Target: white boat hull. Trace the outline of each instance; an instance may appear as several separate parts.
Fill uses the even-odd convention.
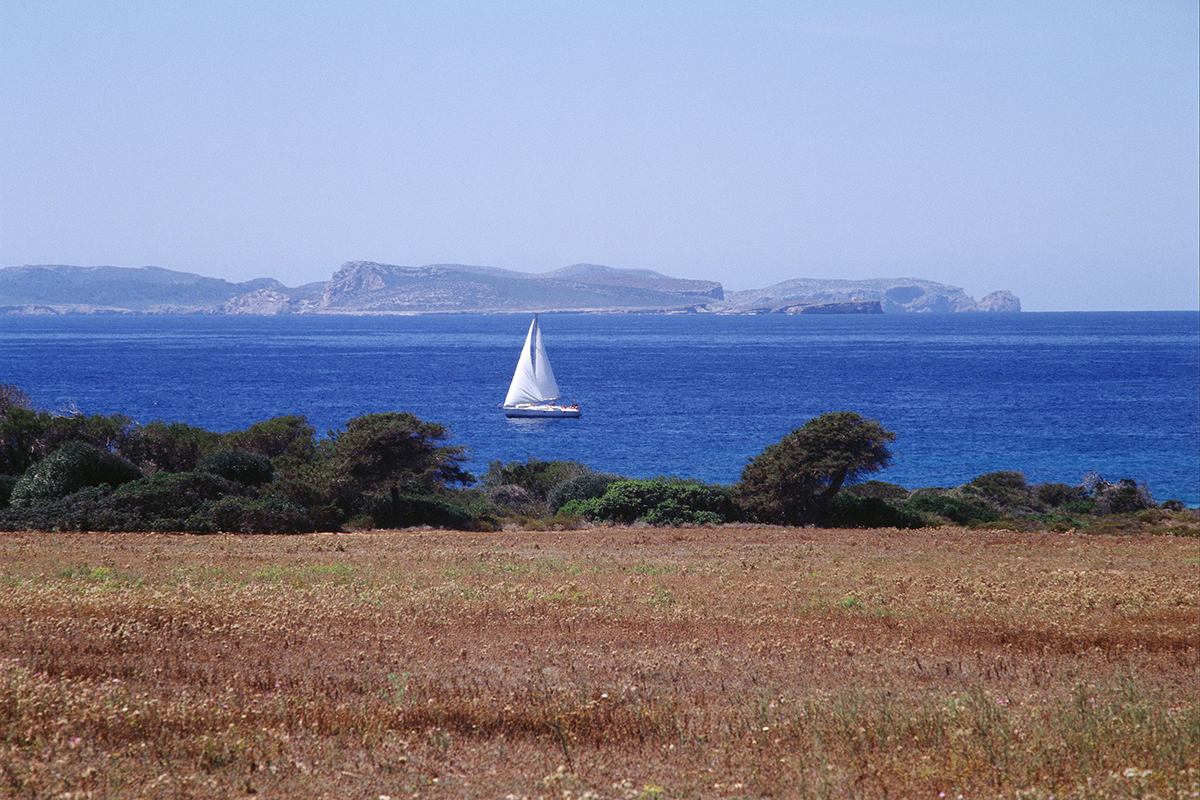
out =
[[[582,414],[577,407],[562,406],[549,404],[541,405],[531,405],[507,406],[503,408],[506,417],[537,418],[553,417],[558,418],[573,418],[578,417]]]

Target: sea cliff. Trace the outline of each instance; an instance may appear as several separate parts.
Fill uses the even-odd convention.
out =
[[[328,280],[291,288],[269,277],[239,282],[153,267],[86,267],[59,265],[18,266],[0,269],[0,314],[208,314],[231,315],[332,314],[497,313],[560,311],[608,313],[835,314],[892,313],[1019,312],[1020,300],[1008,290],[994,292],[977,301],[957,287],[915,278],[848,280],[795,279],[757,290],[726,292],[719,282],[671,277],[652,271],[580,263],[542,274],[490,267],[452,264],[403,266],[364,261],[345,262]]]

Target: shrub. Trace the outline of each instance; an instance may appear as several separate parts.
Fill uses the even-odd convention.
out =
[[[1087,492],[1080,487],[1059,483],[1044,483],[1034,486],[1034,496],[1039,503],[1051,508],[1058,508],[1076,502],[1087,499]]]
[[[1023,474],[1015,471],[997,471],[979,476],[958,488],[958,492],[965,501],[974,505],[986,506],[1001,514],[1008,513],[1023,516],[1036,512],[1036,502]]]
[[[847,490],[840,494],[834,503],[829,506],[818,520],[820,524],[830,527],[859,528],[879,528],[883,527],[906,528],[917,528],[926,526],[929,522],[924,515],[918,512],[897,506],[877,496],[856,496]]]
[[[16,506],[29,506],[64,497],[86,487],[106,484],[113,487],[141,478],[141,473],[135,465],[117,454],[79,442],[70,442],[29,468],[12,489],[10,503]]]
[[[531,458],[524,462],[490,462],[488,470],[483,477],[483,485],[490,489],[508,485],[521,487],[528,492],[530,498],[539,503],[545,503],[553,491],[562,484],[570,480],[590,474],[591,470],[584,464],[572,461],[547,461]]]
[[[190,519],[204,513],[216,501],[226,496],[239,493],[237,486],[213,474],[199,472],[161,473],[129,483],[116,490],[105,501],[103,511],[110,522],[102,529],[180,531],[195,530],[195,523],[188,525]]]
[[[253,424],[245,430],[224,434],[224,444],[230,449],[254,453],[271,459],[282,469],[291,469],[312,462],[317,454],[315,429],[309,425],[304,415],[286,415]]]
[[[277,495],[256,499],[238,496],[226,496],[215,502],[204,515],[218,531],[261,534],[288,534],[309,532],[313,530],[312,522],[303,508]]]
[[[583,499],[573,499],[568,501],[558,509],[558,514],[562,516],[568,516],[581,517],[589,519],[599,519],[601,508],[601,498],[597,497]]]
[[[895,434],[853,412],[834,412],[812,419],[751,459],[744,469],[737,490],[739,504],[751,517],[760,521],[799,525],[814,521],[825,506],[833,502],[844,484],[884,468],[890,462],[891,454],[887,445],[895,439]]]
[[[573,478],[560,484],[551,491],[548,497],[548,506],[550,513],[554,514],[559,512],[567,503],[573,500],[583,500],[601,497],[612,483],[622,479],[621,476],[603,473],[590,473]]]
[[[193,471],[204,456],[220,448],[221,434],[179,422],[166,423],[161,421],[155,421],[133,429],[125,439],[120,448],[123,455],[142,466],[146,471],[185,472]]]
[[[595,513],[586,515],[592,518],[628,523],[640,520],[657,524],[672,524],[676,522],[730,522],[738,517],[730,488],[696,483],[672,482],[664,480],[638,480],[622,479],[610,484],[602,497],[595,500],[595,505],[589,500],[568,502],[561,510],[570,513],[580,513],[577,508],[595,509]]]
[[[459,530],[473,530],[476,526],[476,517],[466,508],[434,496],[393,492],[375,498],[369,509],[370,518],[376,526],[391,527],[412,527],[424,525]]]
[[[214,453],[204,458],[197,466],[197,471],[214,474],[233,482],[249,486],[259,486],[272,480],[274,469],[271,460],[266,456],[244,451],[226,450]]]
[[[981,522],[989,522],[999,520],[1001,515],[987,507],[972,503],[950,494],[917,494],[902,505],[901,509],[910,513],[925,514],[932,514],[954,523],[964,525]]]
[[[871,480],[845,487],[842,491],[842,495],[849,495],[862,498],[872,498],[906,500],[911,496],[912,492],[900,485],[876,480]]]
[[[323,477],[323,489],[346,516],[369,512],[376,498],[396,491],[422,496],[446,489],[450,483],[471,484],[475,478],[461,467],[467,460],[465,448],[442,444],[452,435],[442,424],[423,421],[409,413],[381,413],[361,416],[348,421],[343,431],[331,431],[329,439],[321,444],[326,457],[319,466]]]
[[[1083,486],[1090,494],[1095,504],[1095,512],[1102,515],[1131,513],[1156,506],[1146,484],[1139,484],[1132,479],[1123,479],[1115,484],[1107,481],[1094,472],[1084,477]]]
[[[5,508],[9,506],[12,491],[21,476],[7,475],[0,475],[0,508]]]

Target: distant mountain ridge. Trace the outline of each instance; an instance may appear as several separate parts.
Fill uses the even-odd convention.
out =
[[[676,278],[648,270],[578,264],[545,273],[529,273],[494,267],[448,264],[402,266],[352,260],[342,265],[329,280],[291,288],[274,279],[262,278],[239,283],[156,267],[83,267],[59,265],[21,266],[0,269],[0,314],[64,314],[127,313],[160,314],[328,314],[495,313],[542,311],[747,313],[940,313],[970,311],[1020,311],[1020,300],[1009,291],[993,292],[977,302],[960,288],[925,280],[905,278],[856,281],[799,279],[756,290],[725,292],[719,282]]]

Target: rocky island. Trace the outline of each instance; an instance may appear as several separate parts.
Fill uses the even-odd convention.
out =
[[[904,278],[861,280],[795,279],[757,290],[726,292],[719,282],[676,278],[648,270],[577,264],[542,274],[491,267],[448,264],[401,266],[352,260],[343,264],[328,280],[290,288],[274,279],[262,278],[239,283],[156,267],[86,267],[57,265],[19,266],[0,269],[0,314],[220,314],[224,315],[487,313],[566,311],[606,313],[841,314],[884,313],[941,313],[979,311],[1019,312],[1020,300],[1009,291],[995,291],[977,302],[960,288],[921,279]]]

